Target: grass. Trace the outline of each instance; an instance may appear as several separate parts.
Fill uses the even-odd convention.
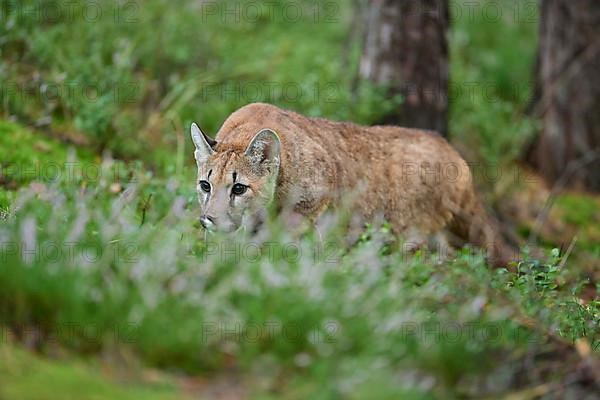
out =
[[[84,399],[88,400],[105,399],[123,399],[123,400],[144,398],[156,400],[181,399],[183,394],[171,383],[119,382],[115,379],[109,377],[100,370],[100,366],[77,360],[49,360],[21,349],[11,344],[1,343],[0,348],[0,398],[30,400],[55,399],[59,395],[61,399]]]
[[[14,13],[0,29],[0,78],[11,84],[35,83],[23,96],[4,95],[0,125],[0,159],[3,167],[0,188],[0,258],[0,322],[9,327],[18,342],[0,345],[0,398],[62,398],[89,393],[90,398],[169,398],[181,395],[170,379],[158,384],[100,374],[99,360],[116,349],[128,353],[141,365],[210,381],[232,374],[253,398],[475,398],[510,395],[543,384],[560,394],[559,385],[586,392],[585,382],[566,383],[578,376],[581,345],[597,352],[600,347],[600,306],[592,260],[598,254],[595,199],[576,193],[559,196],[552,219],[578,231],[579,243],[568,257],[557,249],[560,242],[548,234],[542,254],[517,266],[514,271],[489,269],[480,253],[463,249],[447,260],[430,253],[403,254],[389,250],[386,227],[370,227],[355,246],[346,246],[334,214],[318,239],[313,231],[292,235],[274,218],[258,233],[229,237],[205,236],[198,226],[190,143],[185,129],[193,119],[212,134],[231,111],[250,101],[267,101],[311,115],[369,123],[393,104],[382,99],[379,89],[352,83],[359,56],[358,43],[348,39],[352,16],[346,1],[340,0],[335,22],[305,16],[294,24],[282,19],[222,23],[220,14],[204,15],[196,2],[151,0],[135,11],[135,21],[114,23],[109,12],[93,24],[80,16],[39,25],[29,14],[16,21]],[[455,90],[467,82],[496,83],[500,93],[493,102],[483,89],[451,100],[451,139],[469,161],[511,166],[523,145],[536,130],[536,120],[526,116],[527,90],[514,95],[514,86],[527,87],[532,69],[537,25],[511,15],[512,2],[501,3],[505,15],[497,22],[464,16],[454,20],[450,43],[452,80]],[[97,84],[99,92],[93,102],[81,91],[49,101],[39,93],[44,84]],[[503,185],[479,179],[486,198],[496,199]],[[40,333],[33,354],[20,348],[31,331]],[[62,179],[49,179],[48,165],[58,165]],[[302,96],[292,97],[285,88],[301,88]],[[64,174],[67,163],[77,163],[71,175]],[[50,357],[58,347],[67,359]],[[61,334],[53,341],[47,340],[59,327]],[[263,89],[256,97],[250,94],[255,87]],[[558,367],[547,358],[561,359]],[[274,82],[273,93],[264,89]]]

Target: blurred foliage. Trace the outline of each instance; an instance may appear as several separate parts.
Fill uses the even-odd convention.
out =
[[[172,153],[188,146],[187,138],[178,137],[194,119],[207,131],[214,134],[227,115],[242,105],[255,101],[264,101],[293,109],[308,115],[367,123],[375,120],[397,104],[396,100],[383,100],[384,90],[355,83],[356,67],[360,53],[360,40],[350,37],[353,14],[348,0],[327,3],[315,8],[316,3],[280,1],[271,13],[261,6],[262,18],[251,18],[256,3],[246,0],[234,4],[155,0],[142,3],[117,2],[105,7],[99,17],[91,18],[76,6],[73,13],[61,12],[60,17],[40,22],[40,13],[56,1],[7,1],[6,9],[31,9],[39,12],[7,13],[7,23],[0,27],[0,76],[4,82],[2,96],[4,114],[32,124],[85,132],[102,148],[109,148],[119,157],[138,158],[160,165],[165,172],[173,173]],[[473,4],[457,0],[452,3],[452,24],[450,47],[451,71],[451,133],[455,140],[478,149],[472,157],[490,162],[508,162],[513,160],[534,131],[535,123],[524,115],[533,90],[532,71],[536,40],[537,14],[532,14],[530,3],[482,1],[472,16],[468,11]],[[289,2],[302,9],[301,16],[291,24],[282,11]],[[501,17],[492,19],[486,7],[487,3],[499,4]],[[239,19],[226,13],[227,7],[248,10]],[[60,10],[68,10],[65,0],[57,3]]]
[[[89,365],[83,362],[48,361],[7,343],[3,341],[0,345],[0,357],[3,361],[0,365],[0,397],[13,399],[34,400],[53,398],[56,393],[62,399],[75,399],[79,400],[109,399],[136,400],[140,398],[155,400],[180,399],[185,398],[175,388],[173,382],[164,382],[151,384],[140,382],[120,382],[116,379],[109,379],[101,374],[97,365]]]
[[[0,271],[0,316],[10,326],[46,331],[47,327],[95,324],[101,334],[95,341],[86,340],[84,332],[76,329],[74,336],[60,336],[60,344],[83,353],[99,353],[117,344],[131,348],[151,365],[195,372],[224,370],[232,358],[244,371],[259,372],[270,387],[295,378],[317,385],[308,391],[332,398],[373,387],[384,376],[394,377],[399,371],[418,380],[393,379],[378,388],[382,396],[397,393],[420,393],[416,399],[442,393],[457,395],[468,389],[457,383],[494,376],[499,354],[514,355],[545,343],[547,331],[570,341],[581,338],[597,344],[600,302],[579,303],[580,285],[564,278],[557,251],[545,262],[534,261],[521,264],[515,274],[504,270],[490,271],[481,255],[464,250],[436,268],[437,255],[418,252],[413,257],[397,252],[386,255],[379,251],[389,239],[386,230],[372,229],[369,238],[350,248],[319,246],[341,242],[341,231],[334,222],[323,230],[320,243],[310,232],[298,240],[273,221],[255,236],[213,237],[207,244],[199,240],[192,207],[193,197],[175,187],[163,193],[174,206],[147,215],[144,223],[140,224],[140,205],[154,183],[142,180],[116,195],[103,185],[90,186],[84,194],[66,191],[50,185],[42,192],[21,191],[12,214],[0,229],[4,244],[3,267]],[[437,382],[434,387],[422,388],[418,382],[429,379]],[[535,320],[534,328],[525,328],[519,323],[527,318]],[[534,329],[525,336],[522,329]],[[490,329],[497,335],[490,339]]]
[[[4,112],[36,125],[66,120],[76,129],[87,133],[103,148],[110,148],[117,156],[145,158],[151,148],[154,161],[163,166],[172,165],[172,155],[160,151],[162,145],[167,145],[171,151],[177,147],[176,131],[183,132],[192,120],[197,120],[207,132],[215,133],[227,115],[248,102],[263,101],[288,107],[310,115],[368,122],[386,109],[382,92],[363,84],[360,97],[351,92],[354,70],[344,57],[357,57],[357,47],[346,45],[351,12],[345,1],[328,3],[315,9],[315,3],[282,1],[269,13],[263,6],[263,18],[223,19],[224,12],[211,13],[208,5],[201,2],[154,0],[142,3],[114,2],[97,18],[85,18],[85,13],[76,8],[72,16],[65,12],[61,19],[41,25],[36,22],[36,13],[10,13],[6,24],[0,27],[0,49],[2,56],[0,76],[6,83],[3,87]],[[6,7],[37,7],[44,11],[44,1],[9,2]],[[292,10],[282,14],[288,2],[303,9],[297,21]],[[245,0],[228,6],[252,10],[255,2]],[[65,11],[68,1],[60,3]]]
[[[527,1],[519,2],[485,0],[479,3],[457,0],[452,2],[451,15],[452,26],[450,41],[451,78],[449,98],[450,102],[450,126],[452,139],[466,149],[468,161],[494,163],[505,168],[522,154],[525,144],[532,138],[538,123],[526,114],[533,99],[535,86],[533,78],[539,16],[536,3]],[[490,184],[482,180],[480,184]]]
[[[223,13],[208,8],[225,3],[154,0],[142,2],[112,2],[99,19],[91,21],[78,12],[50,21],[36,19],[36,14],[9,13],[0,27],[0,71],[3,119],[0,123],[0,243],[3,247],[0,274],[0,319],[24,343],[23,330],[43,333],[54,324],[96,325],[102,333],[97,340],[86,340],[81,331],[50,344],[42,339],[32,345],[48,354],[59,348],[91,356],[126,350],[148,365],[203,376],[236,370],[253,382],[249,386],[257,398],[462,398],[504,393],[537,380],[514,361],[550,350],[557,339],[568,344],[580,339],[598,349],[600,305],[587,264],[577,262],[555,249],[515,266],[516,271],[490,270],[481,255],[464,248],[447,261],[421,251],[409,256],[391,250],[388,228],[372,226],[354,246],[343,246],[342,232],[334,221],[318,239],[312,231],[296,239],[274,220],[254,236],[204,239],[197,223],[191,151],[186,129],[193,119],[212,135],[231,112],[251,101],[266,101],[313,116],[369,123],[398,103],[382,98],[383,89],[354,82],[360,51],[349,0],[325,3],[315,23],[315,3],[278,0],[277,5],[302,4],[306,14],[294,23],[280,17],[222,21]],[[527,116],[536,43],[537,15],[530,2],[484,0],[479,7],[499,3],[504,14],[494,22],[477,11],[469,17],[467,2],[452,1],[450,124],[451,138],[468,160],[510,165],[536,129],[536,121]],[[109,398],[146,395],[145,389],[113,387],[77,367],[45,363],[11,345],[0,348],[0,397],[39,397],[35,387],[55,384],[59,393],[90,386]],[[595,201],[573,194],[559,197],[556,205],[577,228],[588,251],[598,251]],[[269,335],[255,340],[223,334],[226,329],[242,329],[251,325],[278,327]],[[76,163],[70,174],[61,168],[62,179],[49,179],[43,168],[51,164]],[[64,1],[10,1],[4,7],[41,7]],[[221,250],[233,245],[247,247],[238,259]],[[282,327],[293,327],[303,333],[291,341]],[[156,398],[172,397],[168,389],[156,388]],[[459,339],[447,333],[458,326],[462,328]],[[265,250],[270,241],[281,244],[273,252]],[[489,340],[490,328],[499,335]],[[243,0],[240,8],[256,3]]]

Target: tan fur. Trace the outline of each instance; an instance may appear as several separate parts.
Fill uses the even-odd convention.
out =
[[[272,168],[256,172],[243,153],[257,132],[268,127],[280,138],[280,156],[275,160],[280,166],[275,168],[276,184],[273,195],[282,204],[293,204],[294,210],[314,220],[325,210],[351,201],[353,211],[360,220],[367,221],[381,215],[390,223],[394,234],[425,238],[445,230],[461,239],[482,247],[494,245],[501,250],[492,251],[496,264],[506,263],[506,257],[499,258],[507,249],[487,215],[474,188],[469,167],[459,154],[437,133],[391,126],[364,127],[355,124],[308,117],[267,104],[256,103],[245,106],[235,112],[226,120],[216,136],[215,154],[198,163],[200,179],[212,168],[211,185],[226,188],[220,194],[220,204],[208,205],[216,213],[228,213],[227,195],[233,183],[231,173],[235,170],[250,188],[247,196],[261,199],[258,204],[269,200],[273,193],[266,189],[268,173]],[[235,227],[241,220],[239,215],[228,223]],[[257,210],[248,203],[246,208]]]

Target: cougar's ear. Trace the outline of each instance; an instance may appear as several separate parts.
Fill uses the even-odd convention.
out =
[[[279,137],[275,132],[269,129],[263,129],[255,135],[248,145],[245,151],[245,156],[248,157],[252,165],[259,171],[266,167],[271,172],[275,171],[279,166],[280,160],[280,148],[281,146]]]
[[[191,128],[191,136],[196,149],[194,154],[196,159],[198,163],[206,162],[210,156],[214,154],[215,152],[213,148],[217,142],[213,139],[205,135],[200,129],[196,123],[192,123]]]

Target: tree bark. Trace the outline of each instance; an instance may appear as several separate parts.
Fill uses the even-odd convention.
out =
[[[540,40],[536,70],[537,102],[534,110],[536,115],[540,116],[542,123],[542,131],[530,150],[529,159],[545,178],[551,183],[568,184],[573,187],[600,192],[600,8],[597,0],[543,0],[541,6]]]
[[[448,48],[447,35],[449,24],[448,0],[370,0],[367,12],[367,25],[363,52],[360,64],[360,77],[378,85],[383,85],[389,87],[388,96],[393,97],[401,95],[403,99],[402,105],[390,115],[386,115],[381,122],[411,127],[436,130],[443,135],[447,135],[448,99]]]

